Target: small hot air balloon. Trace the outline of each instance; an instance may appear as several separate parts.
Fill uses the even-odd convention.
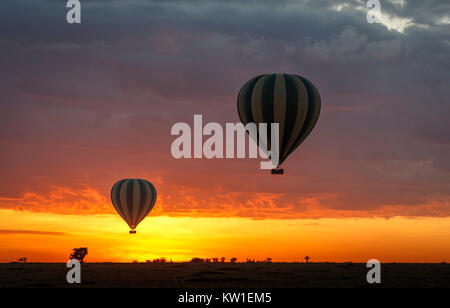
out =
[[[314,127],[319,117],[321,106],[321,101],[319,93],[315,86],[311,82],[305,78],[297,75],[289,74],[265,74],[253,78],[243,85],[238,95],[237,104],[238,112],[241,122],[245,125],[250,122],[255,123],[259,129],[259,123],[279,123],[279,162],[277,167],[281,165],[285,160],[305,139],[310,133]],[[272,169],[272,174],[283,174],[283,168]],[[267,149],[270,149],[270,137],[267,135]],[[258,136],[250,136],[257,142]],[[267,134],[271,134],[269,128]],[[262,132],[258,131],[258,135]]]
[[[157,193],[153,184],[148,181],[141,179],[122,179],[115,183],[111,190],[111,199],[115,209],[118,213],[125,221],[131,229],[129,233],[132,234],[136,233],[135,229],[140,222],[148,215],[154,206],[157,198]]]

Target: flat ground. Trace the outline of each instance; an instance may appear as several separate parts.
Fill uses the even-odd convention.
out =
[[[349,263],[312,263],[308,264],[300,263],[241,263],[237,264],[223,263],[214,264],[174,263],[161,264],[151,263],[126,264],[112,263],[84,263],[81,270],[82,280],[81,287],[146,287],[211,288],[226,287],[230,288],[249,287],[255,288],[300,287],[368,287],[366,280],[367,269],[365,264]],[[450,287],[450,264],[381,264],[382,283],[379,287]],[[2,263],[0,267],[0,287],[67,287],[66,276],[68,269],[65,264],[49,263],[44,264],[40,263],[19,264],[15,263]]]

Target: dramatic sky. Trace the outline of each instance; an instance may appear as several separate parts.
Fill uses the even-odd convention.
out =
[[[441,261],[450,259],[450,64],[450,3],[446,0],[411,1],[381,0],[382,24],[369,24],[366,19],[366,1],[311,0],[153,1],[82,0],[82,24],[67,24],[65,1],[47,0],[0,1],[0,261],[8,261],[22,255],[45,261],[65,260],[68,250],[79,245],[89,245],[93,260],[120,260],[164,256],[182,260],[198,255],[205,256],[273,257],[279,260],[296,260],[308,253],[320,260],[362,261],[379,256],[391,261]],[[320,91],[322,100],[321,116],[314,130],[301,147],[285,161],[285,176],[272,176],[253,159],[173,159],[170,152],[172,125],[178,122],[193,123],[193,114],[202,114],[204,122],[237,122],[236,96],[243,83],[260,73],[293,73],[308,77]],[[126,225],[117,218],[109,199],[109,191],[115,181],[127,177],[149,179],[158,189],[158,202],[152,214],[142,224],[141,237],[129,238]],[[118,237],[128,247],[126,251],[117,252]],[[272,250],[267,247],[268,240],[273,242]]]

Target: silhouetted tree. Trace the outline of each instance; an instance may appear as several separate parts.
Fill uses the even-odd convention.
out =
[[[266,261],[266,263],[272,263],[272,258],[268,258],[264,261]]]
[[[204,259],[196,257],[197,258],[192,258],[190,262],[195,263],[204,263],[205,261]]]
[[[165,257],[163,257],[161,258],[153,259],[151,262],[154,263],[166,263],[167,261]],[[147,260],[147,262],[149,262],[151,261]]]
[[[305,256],[306,263],[310,263],[309,262],[310,257],[309,256]]]
[[[215,258],[217,257],[213,258],[212,259],[213,263],[218,263],[219,262],[219,258]]]
[[[211,263],[211,259],[210,258],[206,258],[205,261],[207,263]]]
[[[75,259],[79,261],[82,264],[85,257],[88,253],[88,248],[83,248],[83,247],[81,248],[74,248],[72,253],[69,258],[70,259]]]
[[[26,263],[27,262],[27,258],[26,257],[22,257],[17,260],[17,261],[21,263]]]
[[[224,263],[226,259],[225,257],[221,257],[220,260],[221,263]]]
[[[234,257],[230,259],[231,264],[232,263],[236,263],[237,262],[237,258]]]

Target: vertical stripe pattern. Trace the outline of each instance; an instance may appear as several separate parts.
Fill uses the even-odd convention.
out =
[[[238,94],[237,105],[238,112],[241,122],[245,125],[250,122],[257,124],[262,123],[279,123],[279,139],[280,149],[279,166],[300,145],[311,132],[315,125],[319,117],[321,106],[321,101],[319,92],[311,82],[305,78],[297,75],[287,74],[267,74],[258,76],[245,83]],[[270,130],[268,126],[267,132],[268,148],[270,148]],[[260,138],[260,132],[257,137]]]
[[[150,212],[154,206],[157,198],[157,193],[153,184],[145,180],[139,179],[122,179],[114,184],[111,190],[111,200],[117,212],[126,222],[133,231],[137,226]]]

